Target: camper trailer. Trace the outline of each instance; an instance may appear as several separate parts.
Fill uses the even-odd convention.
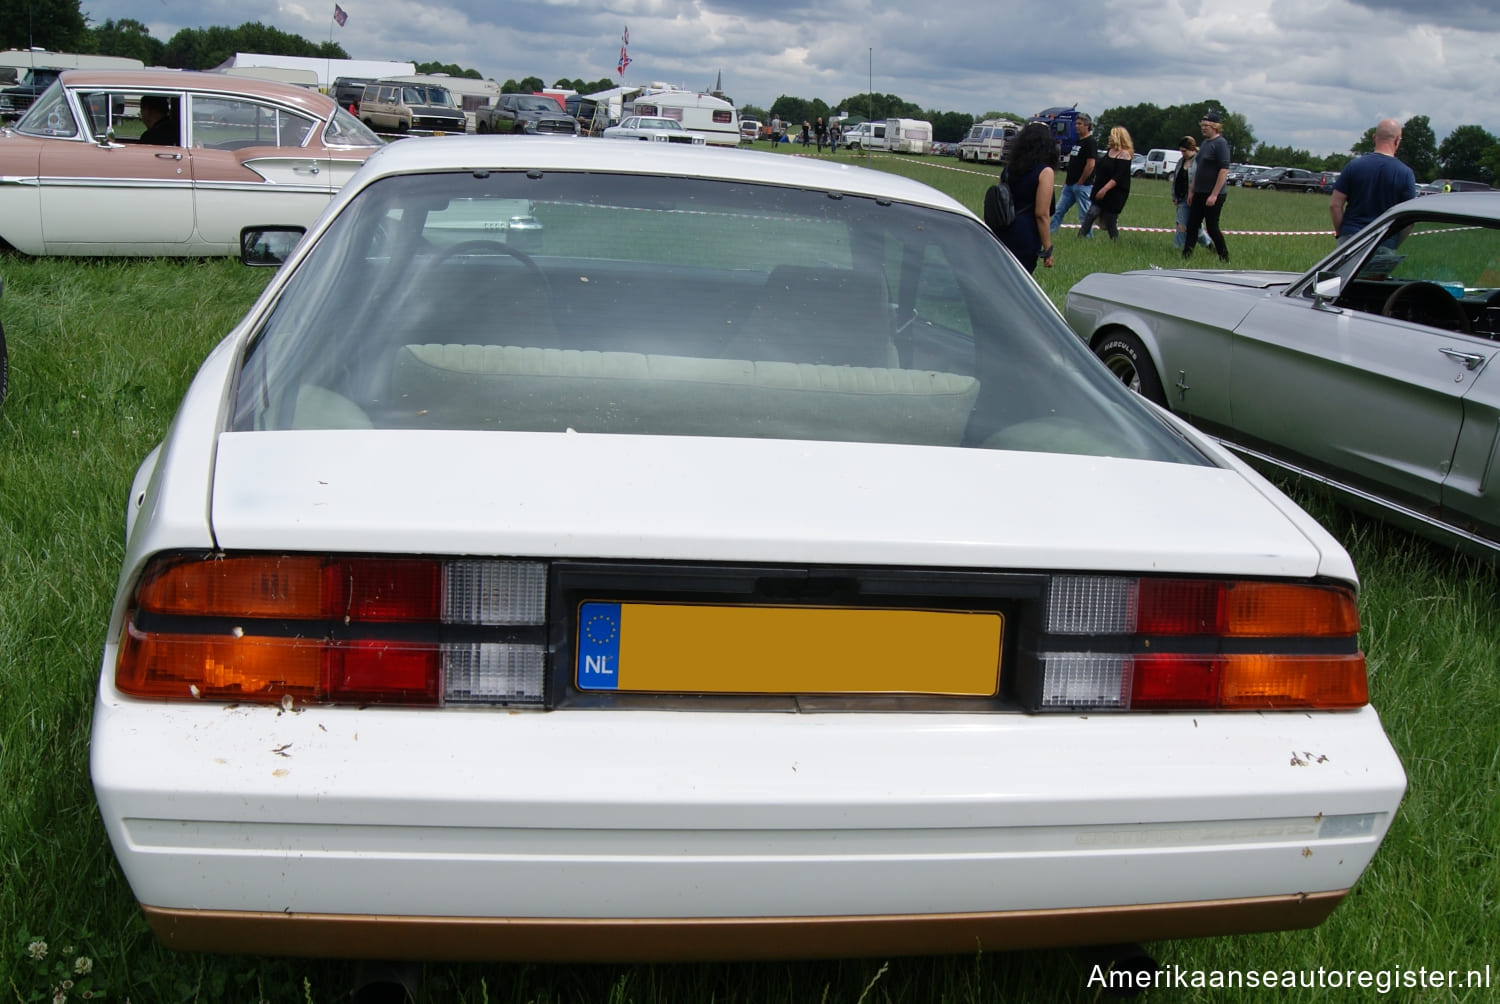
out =
[[[886,124],[887,147],[891,152],[921,154],[925,154],[929,151],[932,140],[932,128],[930,122],[906,118],[888,118]]]
[[[668,118],[680,122],[685,130],[703,134],[708,144],[737,147],[741,139],[738,117],[734,104],[705,93],[682,90],[655,83],[627,102],[622,112],[622,117],[636,115]]]
[[[1010,142],[1022,126],[1008,119],[997,118],[974,124],[967,135],[958,145],[959,156],[962,161],[993,163],[1003,162]]]

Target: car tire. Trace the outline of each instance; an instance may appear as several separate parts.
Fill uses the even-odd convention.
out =
[[[490,131],[489,123],[483,119],[478,119],[476,122],[476,133],[481,134],[488,134]]]
[[[1163,387],[1152,360],[1143,343],[1133,334],[1119,330],[1105,333],[1093,348],[1095,353],[1121,382],[1144,397],[1163,407],[1168,406]]]

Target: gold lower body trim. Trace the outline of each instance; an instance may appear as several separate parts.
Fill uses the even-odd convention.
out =
[[[330,958],[561,962],[659,962],[839,958],[897,955],[936,955],[1173,939],[1312,927],[1324,921],[1348,891],[1157,904],[953,914],[758,918],[649,918],[595,919],[420,917],[191,910],[142,906],[149,923],[164,945],[178,950]]]

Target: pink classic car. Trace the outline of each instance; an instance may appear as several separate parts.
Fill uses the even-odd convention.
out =
[[[35,255],[237,255],[240,228],[251,225],[310,225],[338,190],[382,141],[328,96],[297,86],[220,74],[163,70],[73,70],[64,73],[11,128],[0,132],[0,246]]]

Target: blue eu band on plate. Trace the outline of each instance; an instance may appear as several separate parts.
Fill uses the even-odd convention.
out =
[[[579,606],[576,684],[582,690],[712,693],[932,694],[987,697],[997,693],[1004,621],[998,612],[590,602]]]

